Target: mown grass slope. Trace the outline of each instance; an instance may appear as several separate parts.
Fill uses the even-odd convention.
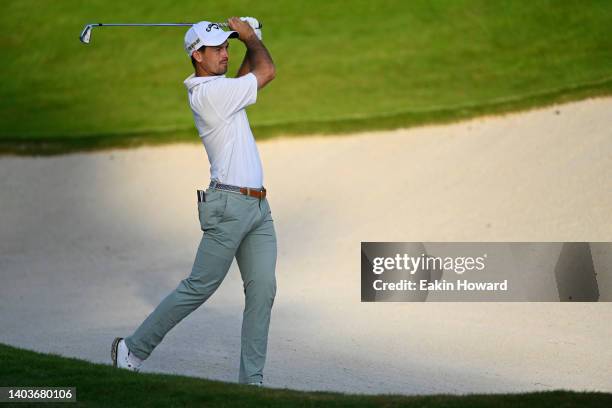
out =
[[[0,65],[0,144],[59,143],[84,147],[138,141],[197,139],[182,82],[193,70],[182,46],[185,28],[95,28],[90,46],[79,43],[78,34],[86,22],[172,22],[223,19],[232,15],[253,15],[264,23],[264,40],[277,64],[277,79],[260,93],[257,104],[248,110],[257,138],[282,133],[337,132],[396,127],[524,108],[557,101],[612,93],[612,2],[605,0],[519,0],[495,3],[487,0],[341,1],[332,0],[257,2],[242,0],[203,3],[195,0],[176,2],[168,0],[119,2],[62,0],[11,0],[4,2],[0,18],[3,61]],[[244,50],[242,43],[232,41],[230,74],[236,71]]]
[[[418,396],[382,395],[358,395],[327,392],[303,392],[284,389],[262,388],[174,375],[134,373],[114,368],[108,365],[94,364],[76,359],[61,357],[57,355],[37,353],[0,344],[0,385],[15,387],[76,387],[77,403],[69,403],[70,406],[105,407],[185,407],[189,406],[208,407],[422,407],[469,408],[490,407],[502,408],[517,407],[551,408],[566,407],[609,407],[612,403],[612,394],[603,393],[558,391],[516,394],[467,395],[463,396],[443,395]],[[28,403],[6,404],[1,406],[42,406]],[[54,404],[45,402],[44,406],[66,406],[66,402]]]

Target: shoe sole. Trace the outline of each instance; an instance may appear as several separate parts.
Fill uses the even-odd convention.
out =
[[[124,339],[121,337],[116,337],[113,342],[111,348],[111,358],[113,363],[113,367],[117,367],[117,360],[118,348],[119,342]]]

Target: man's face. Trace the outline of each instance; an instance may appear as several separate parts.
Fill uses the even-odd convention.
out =
[[[197,51],[193,54],[199,54],[199,57],[194,55],[194,57],[206,72],[212,75],[224,75],[227,71],[228,67],[229,53],[228,55],[229,42],[225,41],[224,43],[218,46],[206,46],[203,52]]]

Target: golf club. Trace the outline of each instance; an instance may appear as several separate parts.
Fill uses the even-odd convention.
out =
[[[162,27],[185,26],[191,26],[196,23],[93,23],[85,25],[85,26],[80,35],[80,41],[86,44],[90,44],[92,31],[94,27]],[[227,28],[229,24],[225,23],[218,22],[214,23],[222,27]],[[258,28],[262,28],[263,25],[260,23]]]

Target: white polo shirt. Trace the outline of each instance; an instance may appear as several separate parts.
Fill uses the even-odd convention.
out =
[[[226,78],[225,75],[217,76],[196,77],[193,73],[184,82],[188,92],[190,106],[194,116],[195,124],[206,150],[210,164],[211,179],[217,179],[220,183],[244,187],[261,188],[263,184],[263,170],[255,141],[250,128],[245,108],[257,101],[257,80],[254,74],[250,73],[238,78]]]

